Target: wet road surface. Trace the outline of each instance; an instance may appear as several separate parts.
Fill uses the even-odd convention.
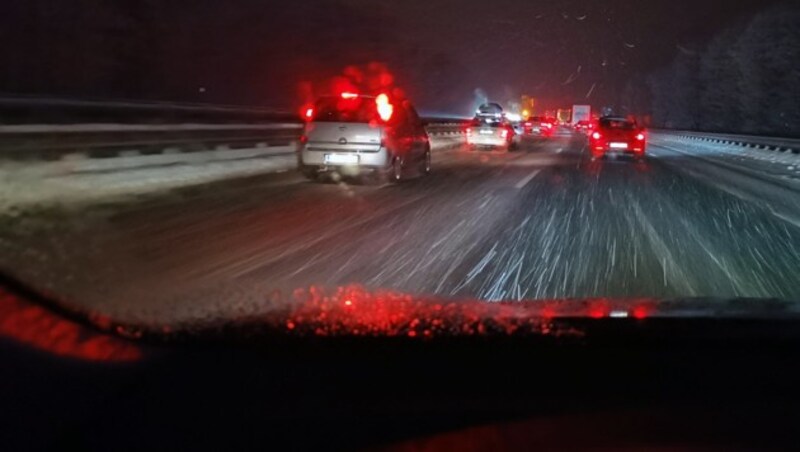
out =
[[[462,147],[435,154],[433,175],[383,187],[349,183],[313,183],[292,172],[222,182],[91,207],[44,209],[6,220],[0,232],[0,265],[16,278],[85,311],[104,313],[123,321],[165,323],[256,315],[267,309],[265,299],[315,285],[333,287],[354,284],[421,295],[492,300],[601,297],[772,297],[800,300],[800,256],[799,191],[793,187],[717,168],[713,164],[652,142],[649,159],[642,163],[614,159],[591,162],[583,138],[564,133],[552,139],[527,141],[514,153],[471,152]]]

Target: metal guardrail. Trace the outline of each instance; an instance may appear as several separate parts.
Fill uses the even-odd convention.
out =
[[[246,107],[155,102],[115,102],[62,99],[0,96],[0,160],[56,160],[70,154],[81,154],[91,158],[106,158],[134,153],[144,155],[168,152],[200,152],[212,150],[270,146],[285,146],[297,140],[302,132],[303,123],[296,114],[280,110]],[[431,136],[444,137],[462,133],[465,122],[451,118],[423,118]]]
[[[108,158],[133,152],[144,155],[168,152],[199,152],[222,149],[233,149],[270,146],[286,146],[298,139],[302,126],[298,123],[279,123],[275,124],[244,124],[240,125],[198,124],[164,126],[104,124],[64,126],[40,125],[16,126],[0,126],[0,160],[57,160],[69,154],[81,154],[91,158]]]
[[[58,160],[68,155],[79,154],[89,158],[109,158],[132,154],[147,155],[177,152],[181,153],[202,152],[216,150],[262,147],[286,146],[298,140],[302,132],[303,124],[298,121],[289,123],[241,124],[176,124],[172,125],[120,124],[29,125],[0,125],[0,159],[5,161]],[[431,136],[439,138],[455,137],[463,134],[462,124],[428,122],[427,128]]]
[[[726,144],[780,152],[791,152],[796,154],[800,154],[800,139],[729,134],[708,133],[700,132],[659,129],[652,129],[653,132],[676,136],[683,138],[718,144]]]
[[[200,122],[227,123],[272,122],[290,122],[298,120],[296,113],[283,110],[241,106],[158,102],[103,101],[0,95],[0,124],[58,124],[117,123],[164,124]]]

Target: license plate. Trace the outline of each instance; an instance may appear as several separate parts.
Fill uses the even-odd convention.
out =
[[[325,158],[325,163],[330,164],[358,164],[359,160],[359,156],[350,154],[326,154],[324,158]]]
[[[610,143],[610,148],[615,149],[626,149],[628,148],[628,144],[626,143]]]
[[[482,135],[493,135],[494,133],[494,131],[492,130],[481,130],[480,133]]]

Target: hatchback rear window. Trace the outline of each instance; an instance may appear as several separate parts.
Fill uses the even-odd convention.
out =
[[[622,119],[607,119],[601,119],[599,123],[601,128],[610,129],[633,130],[637,128],[636,124],[634,122]]]
[[[489,117],[487,118],[482,118],[474,119],[472,125],[476,127],[493,127],[495,128],[507,125],[501,120],[494,118]]]
[[[361,123],[367,123],[379,117],[374,99],[358,97],[349,99],[345,99],[340,97],[331,97],[319,100],[316,105],[315,112],[314,121],[319,122],[338,122]]]

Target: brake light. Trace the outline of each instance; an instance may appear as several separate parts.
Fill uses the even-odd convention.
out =
[[[592,138],[596,140],[601,138],[601,134],[599,132],[595,132],[592,134]]]
[[[349,92],[344,92],[340,95],[344,99],[354,99],[358,97],[358,94]]]
[[[375,100],[379,116],[384,121],[389,121],[393,114],[393,105],[389,101],[389,97],[385,94],[380,94]]]
[[[645,139],[645,135],[642,133],[640,133],[636,135],[636,139],[639,141],[644,141]]]
[[[307,120],[311,120],[313,117],[314,113],[314,109],[312,108],[307,108],[305,111],[305,115],[304,115]]]
[[[542,123],[542,127],[543,126],[548,129],[552,129],[553,125],[549,123]]]
[[[301,135],[299,139],[300,143],[302,144],[306,144],[308,141],[308,137],[305,135]]]

